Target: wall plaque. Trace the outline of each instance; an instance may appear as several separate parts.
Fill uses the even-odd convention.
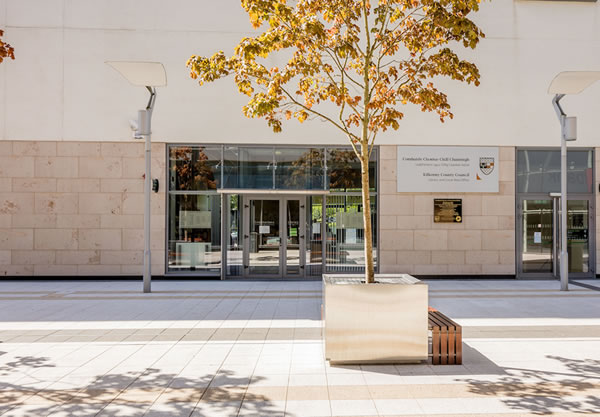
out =
[[[434,223],[462,223],[462,199],[434,199]]]
[[[476,193],[494,193],[499,191],[499,147],[428,146],[399,146],[397,150],[397,192]]]

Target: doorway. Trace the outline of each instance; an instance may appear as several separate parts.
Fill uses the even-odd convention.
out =
[[[304,278],[305,244],[305,196],[254,196],[250,195],[244,198],[243,213],[244,236],[243,243],[243,276],[250,278]]]
[[[559,276],[560,264],[560,197],[547,195],[529,195],[519,198],[517,205],[517,234],[518,278],[547,278]],[[567,202],[567,234],[568,266],[570,278],[595,278],[595,241],[594,237],[595,223],[595,212],[592,196],[572,196]]]

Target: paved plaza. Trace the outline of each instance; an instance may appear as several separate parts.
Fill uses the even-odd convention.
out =
[[[167,281],[153,282],[153,294],[142,294],[140,281],[48,281],[0,282],[0,415],[5,416],[316,416],[467,416],[600,415],[600,282],[582,281],[567,293],[557,291],[557,281],[473,280],[430,280],[430,304],[464,326],[464,365],[451,366],[413,365],[331,366],[323,360],[320,313],[321,282]]]

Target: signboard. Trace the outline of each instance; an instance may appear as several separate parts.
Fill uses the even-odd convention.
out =
[[[259,234],[269,234],[270,232],[270,226],[268,225],[259,225]]]
[[[499,191],[499,153],[497,147],[444,147],[422,146],[398,146],[397,177],[397,192],[472,192],[487,193]]]
[[[211,229],[211,211],[191,211],[179,210],[179,228],[188,228]]]
[[[434,199],[434,223],[462,223],[462,199]]]

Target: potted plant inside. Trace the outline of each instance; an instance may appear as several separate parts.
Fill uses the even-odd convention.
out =
[[[440,75],[478,86],[480,75],[475,64],[460,59],[450,47],[453,43],[474,49],[484,34],[467,15],[479,9],[480,0],[241,0],[255,29],[266,26],[257,36],[243,38],[229,58],[221,50],[210,57],[192,56],[187,63],[191,76],[202,85],[232,74],[240,92],[250,97],[242,112],[247,116],[264,118],[275,132],[282,131],[282,118],[304,121],[310,117],[329,123],[346,137],[361,165],[362,202],[365,266],[364,276],[323,276],[326,355],[332,362],[383,362],[426,359],[427,354],[427,288],[412,277],[401,275],[375,275],[372,235],[371,200],[369,185],[369,161],[378,132],[399,128],[403,115],[401,106],[411,103],[421,107],[421,111],[436,112],[441,121],[452,116],[446,94],[436,88],[433,81]],[[288,59],[283,68],[266,66],[265,58],[282,51]]]

